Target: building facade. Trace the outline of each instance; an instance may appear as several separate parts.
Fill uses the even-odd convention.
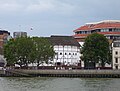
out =
[[[111,43],[113,39],[120,39],[120,20],[106,20],[104,21],[96,22],[92,23],[88,23],[75,30],[74,31],[75,34],[73,35],[76,40],[82,45],[84,44],[84,40],[88,35],[93,33],[96,32],[100,34],[104,34],[102,35],[106,36],[107,40],[108,38]]]
[[[52,37],[48,38],[51,43],[53,44],[55,53],[55,56],[52,62],[55,66],[59,66],[64,65],[69,66],[73,65],[76,66],[80,64],[80,46],[78,42],[71,36],[50,36]]]
[[[23,37],[27,36],[27,32],[14,32],[13,35],[14,38]]]
[[[7,44],[7,42],[10,38],[10,33],[9,32],[4,30],[0,30],[0,54],[3,55],[3,46],[6,42]]]
[[[115,69],[120,69],[120,40],[117,40],[113,42],[112,47],[112,68]]]
[[[3,67],[7,64],[5,59],[3,55],[3,48],[4,44],[8,43],[7,42],[11,37],[9,32],[5,30],[0,30],[0,67]]]

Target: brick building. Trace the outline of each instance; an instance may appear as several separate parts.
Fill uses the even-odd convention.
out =
[[[10,32],[4,30],[0,30],[0,54],[3,54],[3,45],[7,42],[10,37]]]

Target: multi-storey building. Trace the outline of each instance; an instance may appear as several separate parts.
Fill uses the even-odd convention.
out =
[[[112,47],[112,68],[115,69],[120,69],[120,40],[117,40],[113,42]]]
[[[120,20],[106,20],[104,21],[96,22],[92,23],[88,23],[83,26],[82,26],[79,28],[73,31],[75,32],[74,36],[73,34],[74,38],[80,43],[81,47],[84,43],[85,38],[89,35],[96,32],[100,34],[103,34],[109,41],[109,43],[112,44],[113,41],[114,45],[112,49],[111,50],[113,59],[112,58],[112,63],[113,69],[120,69],[119,62],[119,47],[114,46],[116,45],[116,41],[115,44],[113,40],[120,40]],[[111,65],[106,64],[106,67],[111,67]],[[116,51],[118,51],[118,55],[117,53]],[[111,45],[110,44],[110,46],[111,49]]]
[[[53,64],[57,66],[64,65],[68,65],[66,66],[72,65],[76,65],[77,66],[80,62],[80,46],[78,42],[71,36],[52,36],[48,38],[51,43],[53,44],[55,53],[55,56],[53,60]]]
[[[4,30],[0,30],[0,54],[3,54],[3,45],[7,42],[10,37],[10,33],[9,32]]]
[[[6,60],[4,59],[3,52],[3,47],[6,42],[7,44],[7,42],[11,37],[9,32],[4,30],[0,30],[0,67],[4,67],[6,64]]]
[[[100,34],[102,34],[108,38],[110,42],[114,39],[120,39],[120,21],[118,20],[104,20],[106,21],[102,21],[93,23],[88,23],[75,30],[74,31],[75,34],[73,35],[76,40],[82,45],[84,43],[84,39],[90,34],[96,32]]]
[[[14,32],[13,35],[14,38],[20,37],[24,37],[27,36],[27,32]]]

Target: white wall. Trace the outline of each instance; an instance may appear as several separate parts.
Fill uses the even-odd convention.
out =
[[[112,51],[112,55],[113,65],[113,69],[117,69],[116,68],[117,65],[119,70],[120,68],[120,47],[113,47]],[[118,61],[119,62],[116,62],[116,58]],[[116,52],[117,52],[117,53],[116,54]]]
[[[56,54],[54,59],[53,62],[54,64],[58,62],[61,62],[62,64],[69,65],[77,65],[78,62],[79,64],[80,58],[80,48],[76,46],[72,46],[66,45],[65,46],[59,45],[55,45],[54,48]]]

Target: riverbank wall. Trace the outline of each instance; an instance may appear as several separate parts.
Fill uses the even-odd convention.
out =
[[[120,78],[120,70],[28,70],[19,69],[15,70],[8,70],[4,71],[1,75],[0,73],[0,76],[5,77],[73,77],[88,78]]]

